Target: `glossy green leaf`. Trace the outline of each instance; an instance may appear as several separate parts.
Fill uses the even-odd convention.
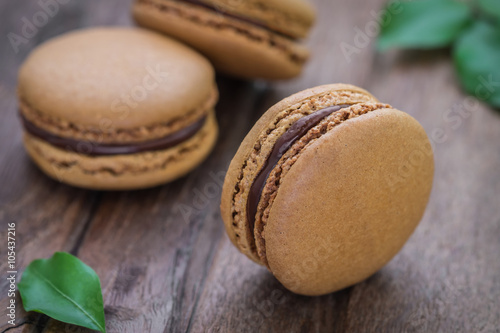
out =
[[[25,310],[43,313],[57,320],[100,331],[105,333],[105,323],[103,301],[100,282],[99,278],[93,269],[71,254],[57,251],[51,258],[35,260],[25,269],[18,287]]]
[[[479,0],[479,5],[482,11],[483,11],[488,14],[497,18],[500,19],[500,0]]]
[[[456,43],[453,54],[458,73],[462,83],[467,91],[478,98],[487,102],[496,107],[500,107],[500,29],[485,21],[478,21],[466,31],[460,39]]]
[[[377,45],[380,50],[386,50],[395,47],[400,48],[423,49],[450,46],[471,20],[471,10],[466,4],[453,0],[415,0],[417,1],[394,3],[390,2],[385,9],[384,19],[381,23],[381,30]]]

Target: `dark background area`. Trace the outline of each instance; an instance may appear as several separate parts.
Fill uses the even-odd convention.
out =
[[[385,0],[315,0],[319,19],[307,43],[314,53],[301,78],[280,83],[247,82],[224,77],[217,78],[222,96],[216,110],[222,133],[213,154],[198,168],[186,177],[167,185],[148,190],[129,192],[95,192],[70,187],[47,178],[31,163],[22,146],[22,133],[17,116],[16,84],[18,68],[32,49],[43,41],[70,30],[91,26],[132,24],[129,12],[130,0],[70,0],[15,53],[8,40],[7,33],[21,34],[24,16],[30,21],[41,8],[37,1],[17,0],[0,0],[0,221],[0,244],[6,244],[8,222],[17,223],[17,261],[19,273],[32,259],[51,256],[55,251],[70,251],[96,270],[102,283],[108,332],[354,332],[497,332],[500,325],[500,113],[466,96],[459,86],[448,51],[375,53],[372,36],[348,59],[341,51],[342,42],[353,46],[368,22],[374,22],[372,11],[379,11]],[[351,83],[367,89],[382,101],[411,114],[424,126],[433,143],[436,163],[435,183],[428,208],[422,222],[403,250],[382,270],[364,282],[342,291],[322,297],[297,296],[284,289],[266,269],[253,263],[235,249],[226,236],[219,213],[219,199],[223,175],[239,144],[253,124],[268,107],[290,94],[317,85],[335,82]],[[18,296],[17,328],[7,325],[6,245],[0,248],[0,332],[88,332],[83,329],[59,323],[43,315],[23,313]]]

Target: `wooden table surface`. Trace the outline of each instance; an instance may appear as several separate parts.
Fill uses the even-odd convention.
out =
[[[374,20],[372,12],[380,9],[385,0],[315,0],[319,20],[308,41],[314,54],[301,78],[279,83],[248,82],[222,77],[217,78],[222,97],[216,109],[222,133],[214,152],[200,167],[186,177],[165,186],[135,192],[95,192],[70,187],[47,178],[30,161],[23,149],[21,131],[17,116],[16,79],[19,66],[33,48],[49,38],[73,29],[101,25],[131,25],[129,1],[117,0],[66,1],[55,15],[15,53],[6,36],[10,32],[21,34],[24,16],[30,20],[41,8],[37,1],[1,0],[0,5],[0,137],[0,245],[0,314],[0,332],[89,332],[83,329],[59,323],[42,315],[23,312],[18,302],[17,327],[7,325],[6,237],[8,221],[17,223],[17,262],[20,273],[32,259],[51,256],[55,251],[67,251],[75,254],[97,271],[102,283],[108,332],[488,332],[500,331],[500,113],[468,97],[459,87],[448,51],[375,53],[371,37],[367,46],[358,36],[358,48],[349,61],[342,53],[341,43],[355,45],[356,35]],[[342,291],[322,297],[297,296],[284,289],[267,270],[253,263],[235,249],[225,234],[218,207],[224,173],[240,142],[252,125],[268,107],[290,94],[312,86],[334,82],[352,83],[366,88],[381,100],[409,113],[421,122],[430,136],[434,147],[436,164],[435,183],[428,208],[420,225],[405,247],[386,267],[364,282]]]

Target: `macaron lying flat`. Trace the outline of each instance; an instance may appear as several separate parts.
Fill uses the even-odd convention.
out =
[[[299,75],[309,55],[308,50],[299,44],[297,40],[306,36],[314,21],[314,12],[309,3],[303,0],[252,0],[244,1],[222,0],[136,0],[133,9],[134,18],[139,25],[163,32],[193,47],[208,57],[219,71],[235,76],[246,78],[281,79],[288,79]]]
[[[342,289],[364,280],[382,267],[401,249],[416,227],[424,212],[432,186],[434,164],[432,150],[425,131],[411,116],[380,102],[366,91],[350,85],[334,84],[309,89],[285,99],[268,110],[256,124],[244,140],[231,163],[224,183],[221,202],[221,211],[228,235],[238,249],[256,262],[266,266],[285,287],[296,293],[306,295],[322,295]]]
[[[20,70],[18,88],[20,115],[25,130],[24,143],[29,154],[37,165],[48,175],[55,179],[78,187],[109,190],[136,189],[158,185],[183,176],[202,162],[213,148],[218,132],[214,111],[218,95],[212,66],[206,59],[191,49],[175,41],[148,30],[124,28],[97,28],[68,33],[44,43],[29,56]]]

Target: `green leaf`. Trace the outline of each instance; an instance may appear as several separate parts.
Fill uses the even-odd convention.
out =
[[[467,91],[478,98],[496,107],[500,107],[500,30],[489,23],[484,21],[477,21],[474,25],[470,27],[456,43],[453,53],[455,64],[461,81]]]
[[[385,9],[383,17],[386,18],[381,21],[381,30],[377,45],[378,49],[382,51],[395,47],[402,48],[423,49],[443,47],[451,45],[457,37],[471,20],[471,10],[466,4],[453,0],[419,0],[421,1],[401,2],[390,2]]]
[[[32,261],[24,272],[18,287],[25,310],[40,312],[60,321],[100,331],[105,333],[105,323],[103,301],[99,277],[92,268],[70,254],[62,252],[57,252],[49,259],[40,259]]]
[[[500,1],[498,0],[479,0],[479,5],[482,10],[486,13],[491,15],[499,19],[500,19]]]

